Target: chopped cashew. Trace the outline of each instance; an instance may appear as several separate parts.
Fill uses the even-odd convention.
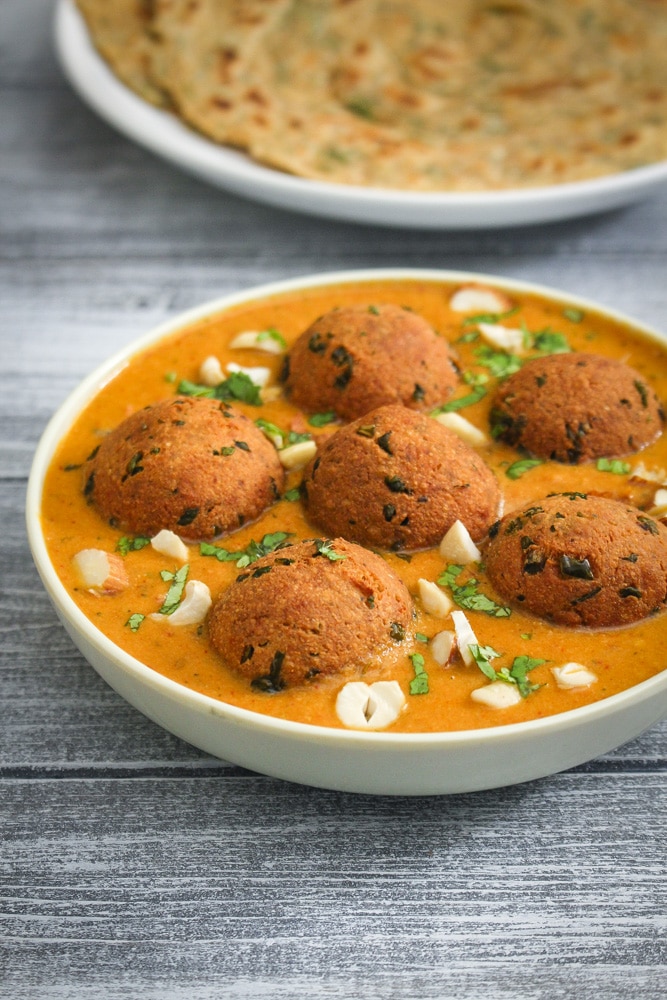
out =
[[[472,645],[479,645],[479,642],[464,612],[460,611],[453,611],[451,616],[454,623],[458,648],[464,663],[468,666],[472,666],[475,662],[469,647]]]
[[[102,595],[115,595],[124,590],[130,584],[122,557],[115,553],[109,553],[103,550],[92,548],[88,548],[80,551],[73,556],[73,563],[81,581],[91,592]]]
[[[552,667],[551,671],[559,688],[566,689],[584,688],[589,686],[597,681],[597,676],[585,666],[576,662],[570,662],[558,667]]]
[[[291,445],[279,451],[278,455],[284,468],[294,470],[303,467],[317,453],[317,443],[313,440],[308,440]]]
[[[667,517],[667,489],[661,488],[656,491],[653,500],[654,506],[647,512],[652,516],[658,519],[661,519]]]
[[[502,313],[508,311],[511,307],[511,302],[505,294],[497,290],[481,285],[470,285],[459,288],[450,299],[449,306],[454,311],[464,313]]]
[[[441,556],[448,561],[465,565],[471,562],[480,562],[482,554],[472,539],[466,527],[460,520],[456,520],[444,536],[440,544],[439,551]]]
[[[632,468],[632,478],[640,479],[646,482],[655,482],[663,485],[667,485],[667,472],[662,469],[649,469],[642,460]]]
[[[520,351],[524,348],[524,335],[521,329],[505,327],[504,325],[480,322],[477,327],[485,340],[492,346],[501,350],[509,352]]]
[[[239,365],[233,362],[227,364],[227,371],[231,373],[241,373],[247,375],[256,386],[262,387],[266,385],[271,375],[271,370],[265,366],[248,367]]]
[[[235,349],[244,348],[253,348],[262,350],[268,353],[279,355],[283,353],[284,349],[280,340],[276,337],[272,336],[269,331],[243,331],[235,336],[230,343],[230,347]]]
[[[522,698],[517,686],[503,681],[494,681],[480,688],[476,689],[471,692],[471,699],[492,708],[499,709],[508,708],[521,702]]]
[[[456,648],[456,637],[454,633],[450,631],[444,630],[439,632],[430,640],[429,647],[433,659],[441,666],[445,666],[450,660]]]
[[[452,608],[452,602],[448,596],[436,583],[421,578],[418,580],[419,596],[425,611],[430,614],[443,618],[449,614]]]
[[[260,396],[263,403],[274,402],[282,396],[283,392],[281,386],[263,386],[260,391]]]
[[[349,682],[339,691],[336,702],[336,712],[341,722],[347,727],[373,730],[387,727],[398,717],[406,702],[405,697],[397,681],[379,681],[369,685],[363,682]]]
[[[204,619],[211,605],[212,601],[208,586],[201,581],[191,580],[186,583],[184,598],[175,611],[168,615],[160,613],[154,613],[149,616],[154,620],[168,620],[170,624],[179,626],[199,623]]]
[[[163,529],[151,538],[151,546],[160,554],[179,560],[184,563],[188,560],[188,551],[187,547],[180,537],[172,531],[167,529]]]
[[[464,417],[455,412],[445,412],[437,415],[435,419],[444,426],[450,429],[469,445],[473,446],[482,446],[488,443],[489,439],[487,435]]]
[[[211,355],[204,359],[200,366],[199,373],[199,379],[201,383],[210,387],[215,387],[225,380],[225,376],[218,358]]]

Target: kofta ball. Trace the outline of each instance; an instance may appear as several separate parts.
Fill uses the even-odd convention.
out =
[[[337,674],[354,666],[360,668],[406,637],[413,617],[413,604],[405,585],[381,557],[342,539],[313,539],[282,547],[248,566],[215,603],[208,618],[210,640],[228,668],[247,678],[256,689],[272,692]]]
[[[351,420],[379,406],[390,403],[400,403],[413,409],[427,409],[444,401],[452,394],[458,378],[447,341],[437,333],[425,319],[409,309],[391,304],[377,305],[356,305],[334,309],[318,319],[297,339],[286,359],[283,374],[286,392],[294,403],[311,413],[333,411],[344,420]]]
[[[106,436],[84,466],[84,493],[105,519],[123,530],[149,536],[168,528],[186,539],[209,539],[234,529],[255,518],[279,497],[284,481],[284,471],[273,446],[251,420],[222,401],[207,398],[173,397],[133,413]]]
[[[637,451],[658,438],[663,426],[664,416],[660,401],[643,376],[620,361],[599,355],[580,353],[562,353],[531,360],[499,385],[490,414],[493,435],[540,458],[575,464],[602,457],[612,457]]]
[[[302,485],[303,497],[310,519],[329,534],[342,536],[365,545],[395,550],[426,548],[437,544],[456,520],[461,520],[475,541],[481,539],[498,515],[500,492],[496,479],[481,457],[454,433],[431,417],[394,404],[378,408],[338,430],[325,441],[318,453],[305,468]]]
[[[562,625],[607,628],[635,622],[664,608],[667,597],[667,528],[644,512],[621,501],[579,493],[553,494],[521,510],[506,515],[490,532],[491,538],[486,553],[487,572],[494,587],[510,603],[546,620]]]

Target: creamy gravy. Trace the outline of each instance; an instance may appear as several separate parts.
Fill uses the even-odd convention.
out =
[[[344,681],[361,676],[352,664],[345,676],[272,695],[257,691],[224,668],[208,640],[205,624],[179,627],[148,617],[162,605],[167,587],[159,572],[179,567],[148,546],[123,557],[130,579],[129,587],[116,596],[99,596],[80,586],[71,558],[84,547],[115,551],[123,532],[108,526],[82,495],[80,465],[106,432],[134,410],[174,394],[180,378],[197,382],[201,362],[209,355],[248,366],[271,366],[274,386],[282,359],[254,349],[230,349],[228,343],[239,331],[275,328],[289,344],[318,316],[337,304],[395,302],[423,314],[454,346],[462,372],[490,375],[475,353],[483,340],[471,338],[477,328],[448,307],[456,286],[423,281],[377,282],[307,289],[237,306],[198,322],[138,354],[89,403],[59,447],[46,477],[42,514],[44,532],[53,564],[74,601],[97,627],[131,655],[180,684],[226,702],[266,714],[325,726],[341,726],[335,712],[335,697]],[[667,615],[663,614],[626,629],[592,632],[555,627],[513,608],[510,618],[496,618],[477,611],[465,611],[480,642],[503,653],[498,669],[520,654],[548,661],[530,672],[530,680],[542,686],[515,706],[500,711],[473,702],[469,693],[487,682],[480,670],[456,660],[446,667],[436,665],[424,640],[401,645],[363,671],[363,680],[396,679],[407,696],[407,708],[392,728],[403,731],[462,730],[540,718],[610,696],[664,669],[667,644]],[[595,464],[568,466],[547,462],[512,480],[505,472],[521,456],[497,441],[478,449],[498,477],[507,511],[552,492],[571,491],[614,494],[649,509],[658,485],[632,477],[633,466],[667,470],[667,437],[663,435],[639,455],[624,456],[631,471],[621,474],[599,470]],[[548,329],[564,335],[572,348],[621,358],[637,369],[663,399],[667,399],[667,354],[663,346],[606,317],[523,293],[511,297],[517,310],[506,322],[535,332]],[[297,538],[322,534],[307,519],[299,502],[282,499],[258,520],[217,542],[236,551],[269,533],[285,530]],[[335,430],[335,426],[310,427],[305,416],[281,396],[259,407],[234,403],[253,420],[261,417],[281,427],[311,431],[316,439]],[[419,577],[436,580],[446,566],[436,549],[401,556],[384,554],[415,596]],[[235,565],[200,555],[198,545],[189,545],[189,577],[207,582],[214,598],[239,574]],[[568,691],[557,688],[550,668],[574,660],[588,666],[599,678],[590,688]],[[488,430],[488,414],[496,378],[489,377],[486,396],[458,411],[481,429]],[[422,653],[429,680],[428,694],[408,694],[414,672],[409,653]],[[424,613],[416,596],[417,632],[429,638],[452,623]],[[483,593],[495,597],[481,567],[473,570]],[[126,623],[136,614],[147,616],[135,632]],[[299,485],[300,472],[290,472],[286,489]],[[470,394],[471,388],[462,383],[456,397]]]

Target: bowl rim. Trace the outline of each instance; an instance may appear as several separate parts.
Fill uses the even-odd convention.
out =
[[[246,728],[258,728],[275,737],[297,737],[332,745],[392,748],[460,748],[543,734],[563,732],[631,708],[667,688],[667,667],[649,679],[596,702],[537,719],[470,730],[422,732],[366,731],[320,726],[267,715],[224,702],[173,681],[129,654],[102,633],[75,603],[56,572],[46,546],[40,516],[45,473],[62,438],[73,421],[100,390],[146,348],[196,322],[242,304],[303,289],[380,281],[414,281],[439,283],[484,284],[506,292],[539,294],[555,303],[592,312],[626,325],[667,349],[667,334],[595,301],[535,283],[487,273],[444,269],[387,267],[324,272],[273,281],[226,294],[186,310],[165,321],[118,350],[83,379],[57,408],[43,431],[33,457],[27,484],[25,516],[28,540],[35,566],[58,614],[102,656],[146,687],[158,690],[163,696]]]

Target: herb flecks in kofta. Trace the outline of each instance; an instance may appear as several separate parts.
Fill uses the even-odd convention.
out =
[[[486,555],[487,572],[495,588],[507,600],[538,616],[561,625],[607,628],[636,622],[664,608],[667,600],[667,528],[658,521],[620,501],[573,492],[553,495],[528,508],[507,515],[492,532]]]
[[[245,677],[258,690],[270,693],[348,671],[361,668],[396,643],[409,637],[413,614],[412,601],[405,585],[382,558],[344,539],[317,539],[305,540],[270,553],[253,564],[252,572],[244,573],[220,596],[209,616],[210,639],[228,668]]]
[[[341,428],[323,444],[316,459],[304,469],[308,513],[313,522],[330,534],[345,537],[361,544],[388,549],[421,549],[438,544],[455,521],[461,520],[475,540],[482,539],[497,515],[501,495],[496,479],[479,455],[455,434],[431,417],[397,405],[388,405],[366,414],[358,420]]]
[[[108,521],[129,532],[150,536],[163,529],[168,529],[187,539],[210,539],[255,519],[274,502],[284,482],[284,471],[274,447],[251,420],[224,401],[190,397],[177,397],[164,400],[134,413],[104,437],[100,445],[84,465],[84,494]]]
[[[318,318],[294,343],[283,370],[285,389],[292,402],[311,413],[332,410],[343,419],[352,420],[382,405],[396,402],[415,409],[430,409],[450,397],[457,383],[457,375],[446,339],[438,335],[425,319],[411,310],[392,304],[378,306],[356,305],[335,309]]]
[[[541,458],[573,464],[635,452],[657,439],[663,427],[664,415],[660,401],[641,375],[619,360],[587,353],[560,353],[526,362],[521,369],[502,382],[496,394],[490,416],[493,436]]]

